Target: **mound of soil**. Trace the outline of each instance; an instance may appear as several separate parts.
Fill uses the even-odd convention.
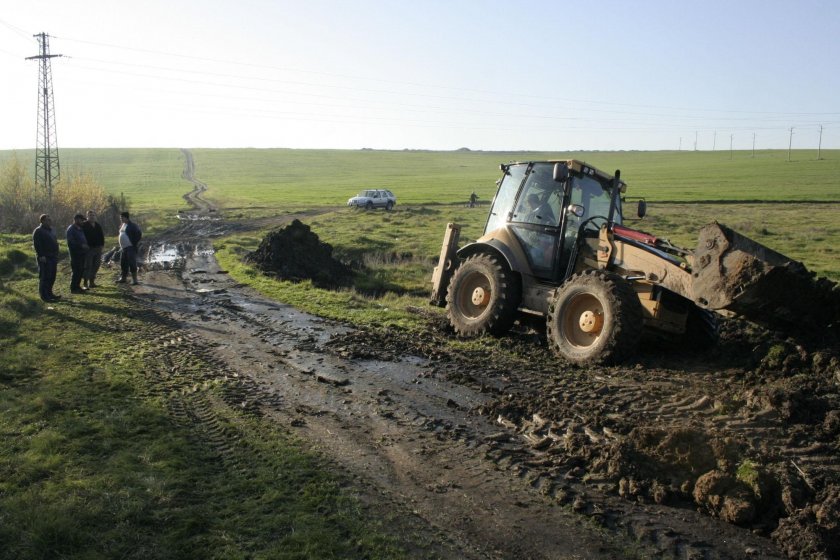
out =
[[[309,226],[296,219],[290,225],[270,232],[261,242],[257,250],[245,256],[245,261],[251,263],[265,273],[281,279],[296,282],[311,280],[316,287],[327,289],[334,289],[352,285],[353,273],[347,266],[332,257],[333,248],[329,244],[322,242]]]

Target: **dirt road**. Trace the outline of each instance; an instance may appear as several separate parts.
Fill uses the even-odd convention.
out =
[[[219,365],[206,381],[228,384],[232,403],[290,429],[352,476],[363,499],[427,546],[415,551],[417,557],[474,558],[735,558],[832,557],[829,541],[836,532],[837,484],[840,479],[838,393],[830,356],[777,344],[799,358],[775,365],[759,347],[768,339],[739,326],[730,327],[715,355],[677,353],[660,343],[628,367],[584,369],[560,366],[541,341],[545,335],[523,324],[509,339],[512,354],[450,354],[441,343],[450,333],[429,313],[429,335],[417,337],[394,331],[372,333],[313,317],[290,307],[267,300],[231,280],[216,264],[209,238],[243,226],[189,218],[154,247],[175,257],[145,274],[141,285],[130,289],[140,307],[170,317],[161,333],[158,359],[174,364],[179,356],[201,354]],[[187,415],[206,426],[221,448],[234,444],[214,431],[212,413],[200,406]]]

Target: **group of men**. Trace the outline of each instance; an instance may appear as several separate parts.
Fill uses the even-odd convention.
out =
[[[96,219],[95,211],[88,211],[86,216],[76,213],[73,223],[69,225],[66,231],[66,241],[70,257],[71,271],[70,292],[74,294],[83,294],[96,287],[96,277],[101,264],[105,238],[102,226]],[[39,269],[39,294],[42,300],[49,302],[56,302],[62,297],[53,293],[53,287],[56,279],[59,244],[49,215],[43,214],[39,217],[40,225],[33,231],[33,242]],[[137,251],[142,235],[140,228],[130,220],[129,212],[122,212],[120,216],[121,224],[118,239],[121,252],[120,257],[121,273],[117,282],[125,283],[130,272],[133,285],[138,284],[137,273]]]

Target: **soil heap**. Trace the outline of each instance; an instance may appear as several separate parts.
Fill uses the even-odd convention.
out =
[[[349,267],[332,257],[333,246],[320,241],[319,237],[311,231],[310,227],[296,219],[288,226],[269,232],[261,242],[257,250],[245,256],[245,261],[251,263],[265,273],[286,280],[297,282],[310,279],[314,285],[320,288],[331,289],[352,285],[352,272]]]

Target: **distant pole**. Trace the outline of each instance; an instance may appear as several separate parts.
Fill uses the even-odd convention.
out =
[[[792,139],[794,127],[790,127],[789,132],[790,130],[789,142],[788,161],[792,161],[791,160]]]
[[[752,153],[752,158],[756,157],[755,156],[755,147],[756,133],[753,133]]]
[[[730,159],[733,159],[733,142],[734,134],[730,134]]]
[[[37,37],[40,47],[40,54],[32,57],[27,57],[26,60],[39,60],[38,123],[36,137],[36,151],[35,182],[45,187],[51,199],[53,180],[58,181],[60,174],[60,168],[56,136],[51,66],[49,59],[62,56],[49,53],[48,35],[44,32],[32,36]]]
[[[679,142],[679,146],[678,151],[681,151],[682,141],[682,137],[680,137]]]
[[[694,149],[694,151],[697,151],[697,146],[698,134],[696,130],[695,134]]]
[[[714,131],[713,140],[713,146],[712,151],[715,151],[716,147],[716,131]]]
[[[821,160],[821,141],[823,130],[823,125],[820,125],[820,131],[818,149],[818,155],[817,160]]]

